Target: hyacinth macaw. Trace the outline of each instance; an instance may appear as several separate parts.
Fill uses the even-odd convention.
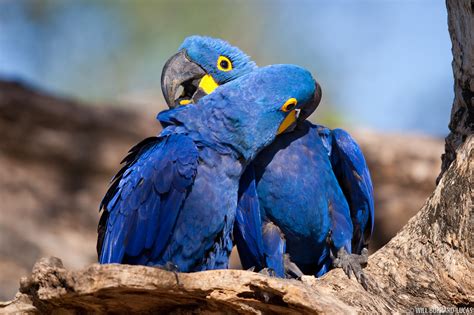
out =
[[[367,247],[373,228],[374,213],[372,184],[367,166],[360,148],[347,132],[340,129],[331,130],[322,126],[314,125],[305,120],[318,106],[321,96],[321,88],[317,85],[314,101],[303,106],[295,123],[290,126],[250,164],[241,178],[234,236],[244,268],[255,267],[258,271],[270,267],[280,278],[286,275],[299,276],[303,273],[321,276],[333,266],[342,267],[349,276],[352,271],[362,283],[361,265],[367,262]],[[162,88],[169,107],[185,105],[213,91],[202,87],[199,80],[204,77],[213,86],[224,85],[243,74],[258,68],[242,51],[221,40],[207,37],[193,36],[186,39],[175,56],[170,58],[162,73]],[[230,71],[223,74],[217,71],[222,54],[226,57],[225,65],[239,64],[235,72]],[[174,95],[181,84],[184,88],[181,96]],[[290,253],[291,259],[285,253]]]
[[[232,247],[231,238],[238,198],[239,179],[248,163],[281,132],[291,125],[295,117],[294,112],[314,100],[315,82],[310,73],[300,67],[289,65],[276,65],[255,70],[215,89],[213,93],[203,98],[197,103],[160,113],[158,117],[164,128],[160,135],[146,139],[135,146],[124,160],[125,165],[115,177],[101,204],[103,211],[99,225],[98,251],[100,263],[120,263],[159,266],[185,272],[226,268]]]
[[[245,258],[244,266],[254,265],[258,268],[271,267],[278,276],[284,276],[285,272],[297,277],[303,274],[323,275],[333,266],[342,267],[349,277],[352,271],[365,286],[365,280],[361,267],[367,260],[367,248],[373,225],[373,199],[372,186],[367,166],[359,147],[346,131],[339,129],[333,130],[304,121],[296,124],[295,129],[278,137],[272,145],[264,149],[247,169],[243,177],[248,185],[242,185],[237,220],[237,246]],[[261,245],[257,241],[259,236],[247,217],[263,225]],[[266,254],[267,248],[274,248],[272,257]],[[284,246],[292,261],[286,261]],[[252,237],[246,236],[253,232]],[[254,197],[255,192],[259,198]]]

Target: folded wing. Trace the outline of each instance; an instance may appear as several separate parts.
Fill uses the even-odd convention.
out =
[[[331,136],[331,162],[335,174],[346,198],[348,202],[351,214],[352,223],[354,228],[352,242],[352,252],[360,254],[362,248],[367,247],[373,230],[374,222],[374,207],[373,188],[369,170],[362,152],[360,148],[353,138],[345,131],[341,129],[335,129],[330,132]]]
[[[261,217],[260,206],[256,187],[254,167],[251,163],[247,168],[240,180],[239,199],[234,230],[234,238],[244,269],[255,267],[257,271],[267,268],[271,268],[278,277],[285,277],[284,256],[286,249],[286,242],[283,234],[277,226]]]
[[[103,211],[98,230],[99,234],[97,248],[100,263],[125,263],[150,265],[167,263],[160,260],[161,256],[168,243],[184,201],[194,181],[198,163],[198,151],[193,141],[185,135],[179,134],[166,137],[153,137],[145,139],[130,150],[129,154],[124,160],[125,164],[115,177],[101,204]]]

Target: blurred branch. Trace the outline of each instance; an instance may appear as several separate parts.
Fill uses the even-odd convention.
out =
[[[23,84],[15,82],[0,81],[0,131],[2,138],[0,145],[0,150],[18,159],[26,159],[33,158],[44,163],[51,163],[72,168],[81,168],[85,165],[93,172],[101,171],[111,166],[106,157],[96,154],[102,152],[99,148],[106,142],[116,139],[134,141],[141,139],[141,135],[151,131],[145,126],[153,124],[129,124],[130,121],[135,122],[144,119],[141,115],[123,109],[99,106],[89,106],[67,99],[48,95]]]

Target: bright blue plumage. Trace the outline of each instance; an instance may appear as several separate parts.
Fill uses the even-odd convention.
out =
[[[239,198],[234,235],[244,267],[269,268],[273,268],[278,276],[285,276],[283,271],[285,247],[291,258],[306,273],[322,275],[332,267],[331,255],[343,247],[347,252],[360,254],[362,249],[367,246],[373,227],[373,196],[371,180],[363,155],[355,141],[344,131],[339,129],[331,130],[321,126],[316,126],[304,121],[316,108],[320,99],[316,102],[309,102],[302,108],[298,125],[294,131],[277,137],[276,141],[260,154],[244,173],[240,183]],[[201,67],[220,84],[225,84],[242,75],[256,69],[255,64],[240,50],[220,40],[206,37],[193,36],[185,40],[180,50],[185,52],[190,59]],[[230,72],[220,72],[216,67],[216,60],[221,54],[230,57],[237,68]]]
[[[335,253],[343,246],[347,252],[361,253],[362,248],[367,246],[373,226],[373,206],[372,187],[369,173],[362,154],[358,146],[347,133],[341,130],[331,130],[302,121],[293,131],[277,137],[274,143],[262,151],[253,162],[259,204],[252,207],[260,209],[262,222],[269,221],[280,227],[286,240],[286,248],[292,260],[306,274],[322,275],[331,268],[331,250]],[[247,234],[251,234],[251,226],[242,226]],[[262,252],[253,261],[261,260],[266,254]],[[247,242],[252,243],[252,239],[248,237]],[[244,267],[250,267],[250,264],[244,263]],[[242,195],[241,200],[245,200],[246,196]],[[283,256],[279,260],[283,264]],[[246,243],[245,247],[253,246]],[[240,250],[241,245],[237,243]]]
[[[185,50],[189,59],[197,63],[205,70],[207,74],[210,74],[219,85],[224,84],[250,72],[257,68],[256,64],[245,54],[238,48],[230,45],[226,42],[222,40],[203,36],[191,36],[186,38],[178,50]],[[234,68],[230,71],[221,71],[215,66],[219,56],[227,56],[232,62]]]
[[[166,264],[159,259],[169,239],[170,231],[176,221],[178,213],[195,177],[198,163],[198,149],[191,139],[183,135],[178,134],[163,138],[148,138],[131,151],[125,166],[125,170],[111,188],[110,201],[106,195],[104,205],[109,213],[103,248],[100,258],[100,262],[117,262],[136,264]],[[159,226],[156,222],[162,222]]]
[[[359,254],[364,247],[368,247],[369,240],[373,231],[374,221],[374,209],[373,188],[369,170],[362,152],[355,140],[345,131],[341,129],[330,130],[322,126],[317,126],[318,132],[322,138],[330,141],[331,145],[330,154],[331,164],[335,174],[349,204],[352,222],[354,226],[352,242],[352,251]]]
[[[311,101],[315,89],[314,81],[308,72],[296,66],[280,65],[261,68],[220,87],[196,104],[161,113],[158,118],[165,128],[158,137],[148,138],[133,148],[125,160],[126,164],[116,176],[102,203],[104,210],[99,227],[98,253],[100,263],[122,263],[152,265],[166,265],[171,263],[184,272],[221,268],[226,268],[232,245],[231,235],[235,217],[239,179],[246,165],[256,156],[259,151],[274,140],[279,126],[288,114],[280,108],[289,98],[296,98],[302,107]]]
[[[235,221],[234,236],[235,242],[239,244],[239,254],[242,265],[254,267],[259,270],[263,269],[268,264],[265,260],[263,239],[262,232],[262,222],[260,212],[258,197],[255,180],[254,167],[248,166],[240,179],[239,190],[239,202]]]

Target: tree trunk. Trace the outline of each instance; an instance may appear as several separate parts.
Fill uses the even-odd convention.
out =
[[[456,151],[466,140],[469,135],[472,134],[474,127],[474,108],[473,104],[474,96],[474,0],[446,0],[448,12],[448,23],[450,35],[452,42],[454,85],[455,97],[451,113],[451,119],[449,125],[450,133],[447,137],[445,142],[445,152],[442,157],[442,168],[437,183],[456,157]]]

